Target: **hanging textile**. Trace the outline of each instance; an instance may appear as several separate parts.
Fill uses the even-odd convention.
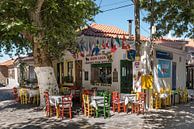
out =
[[[119,38],[117,34],[117,37],[115,39],[117,45],[118,43],[119,48],[121,45],[121,43]]]

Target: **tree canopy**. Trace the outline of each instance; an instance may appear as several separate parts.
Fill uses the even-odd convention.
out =
[[[169,31],[173,30],[173,35],[179,37],[183,36],[191,38],[194,38],[194,2],[193,0],[148,0],[150,1],[145,0],[141,0],[141,8],[146,10],[148,13],[148,14],[144,19],[145,21],[150,22],[154,22],[154,25],[156,25],[157,31],[155,36],[163,36],[169,33]]]
[[[41,35],[42,39],[40,43],[43,48],[46,46],[48,54],[52,56],[60,56],[62,51],[70,49],[75,46],[75,40],[80,28],[85,26],[89,20],[93,20],[93,16],[98,13],[98,8],[95,3],[91,0],[1,0],[0,3],[0,48],[4,47],[7,52],[13,49],[17,49],[17,53],[22,53],[24,48],[28,49],[33,47],[33,38],[31,37],[36,37],[37,35]]]

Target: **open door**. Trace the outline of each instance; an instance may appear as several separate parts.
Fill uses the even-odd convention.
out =
[[[133,74],[132,67],[132,61],[125,60],[121,60],[120,63],[120,72],[121,70],[120,75],[120,79],[121,77],[120,82],[120,92],[123,93],[130,93],[132,90],[133,85],[132,72]]]
[[[82,60],[76,60],[75,63],[75,85],[81,87],[82,85]]]

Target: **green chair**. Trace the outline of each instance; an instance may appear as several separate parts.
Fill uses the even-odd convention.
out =
[[[103,94],[104,100],[102,104],[97,104],[96,115],[96,117],[99,117],[99,115],[103,115],[105,117],[103,118],[110,117],[110,108],[111,94],[109,93],[105,93]]]
[[[97,94],[95,95],[99,96],[103,96],[103,95],[105,91],[103,90],[97,90]]]

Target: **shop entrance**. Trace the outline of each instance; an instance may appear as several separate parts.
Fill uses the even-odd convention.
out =
[[[132,90],[132,86],[133,82],[132,75],[133,71],[132,70],[132,61],[125,60],[121,60],[120,63],[120,92],[123,93],[130,93]]]
[[[176,62],[173,62],[172,65],[172,90],[176,90]]]
[[[82,84],[82,60],[76,60],[75,63],[75,84],[76,86],[80,86],[81,88]]]
[[[61,63],[57,63],[57,83],[60,84],[62,83],[63,85],[63,79],[62,78],[64,75],[64,64],[62,61]]]

